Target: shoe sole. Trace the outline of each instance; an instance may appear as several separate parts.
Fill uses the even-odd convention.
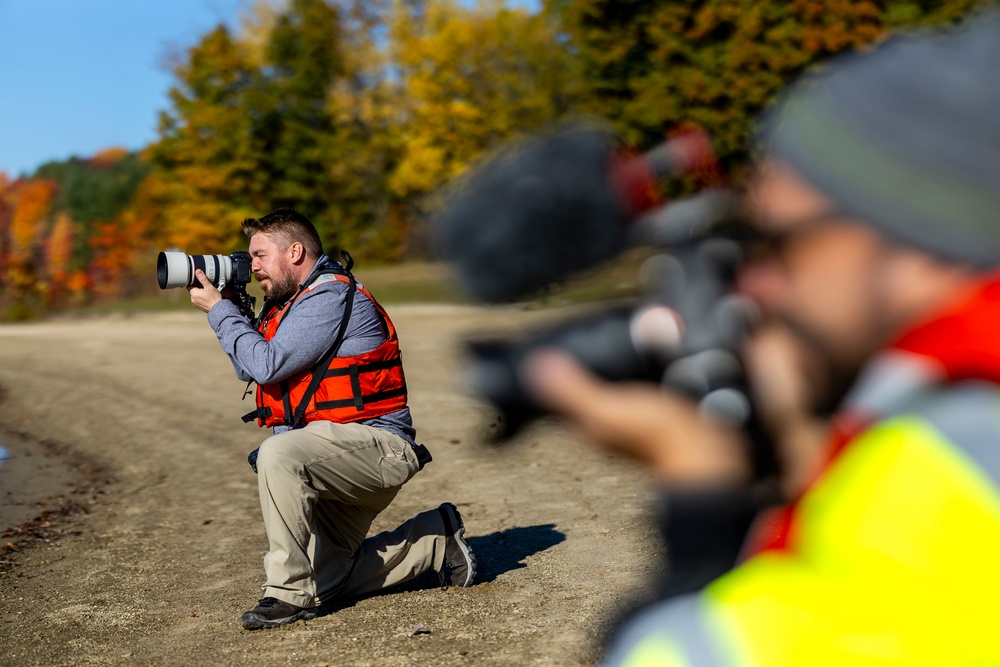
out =
[[[276,627],[296,622],[300,620],[311,620],[317,617],[315,610],[303,610],[291,616],[278,619],[266,619],[249,612],[244,613],[241,619],[241,624],[244,629],[251,630]]]
[[[474,581],[477,570],[477,564],[475,556],[473,552],[464,539],[465,529],[464,523],[460,514],[456,506],[450,503],[443,503],[438,509],[450,512],[454,525],[458,527],[453,534],[461,552],[466,562],[468,573],[465,581],[460,584],[451,584],[466,588],[471,586]]]

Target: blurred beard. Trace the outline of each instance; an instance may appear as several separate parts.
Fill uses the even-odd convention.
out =
[[[815,414],[821,417],[826,418],[833,416],[839,409],[845,398],[857,380],[861,368],[848,368],[834,364],[829,364],[827,368],[827,379],[822,392],[818,392],[814,398],[812,407]]]
[[[822,337],[815,334],[810,327],[787,315],[779,318],[782,322],[812,353],[807,372],[812,394],[808,403],[811,412],[816,416],[825,419],[834,415],[857,379],[863,363],[849,365],[842,362]]]

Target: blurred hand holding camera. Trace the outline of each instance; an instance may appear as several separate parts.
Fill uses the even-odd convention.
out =
[[[695,402],[685,397],[665,392],[656,384],[645,382],[612,383],[598,378],[565,353],[552,348],[543,348],[531,354],[522,365],[522,373],[533,396],[544,406],[567,419],[586,436],[614,453],[645,464],[661,479],[675,486],[732,486],[746,484],[752,477],[745,433],[707,415]]]

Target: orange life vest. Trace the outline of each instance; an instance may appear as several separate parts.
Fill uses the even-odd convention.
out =
[[[387,340],[372,351],[350,357],[336,357],[337,349],[333,349],[313,368],[299,372],[279,382],[258,385],[256,397],[257,410],[244,417],[244,422],[256,418],[259,426],[294,425],[323,420],[344,423],[371,419],[403,409],[407,404],[407,393],[396,331],[387,313],[365,287],[357,283],[350,274],[337,272],[323,274],[281,308],[274,306],[260,318],[257,328],[267,341],[272,339],[285,316],[298,299],[325,282],[336,280],[352,286],[373,304],[387,328]],[[343,323],[345,331],[353,296],[349,293]],[[342,335],[334,348],[339,348]]]

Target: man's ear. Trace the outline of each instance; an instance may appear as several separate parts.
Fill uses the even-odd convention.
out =
[[[306,255],[304,247],[300,242],[292,242],[288,248],[289,258],[292,264],[300,265],[305,261]]]

